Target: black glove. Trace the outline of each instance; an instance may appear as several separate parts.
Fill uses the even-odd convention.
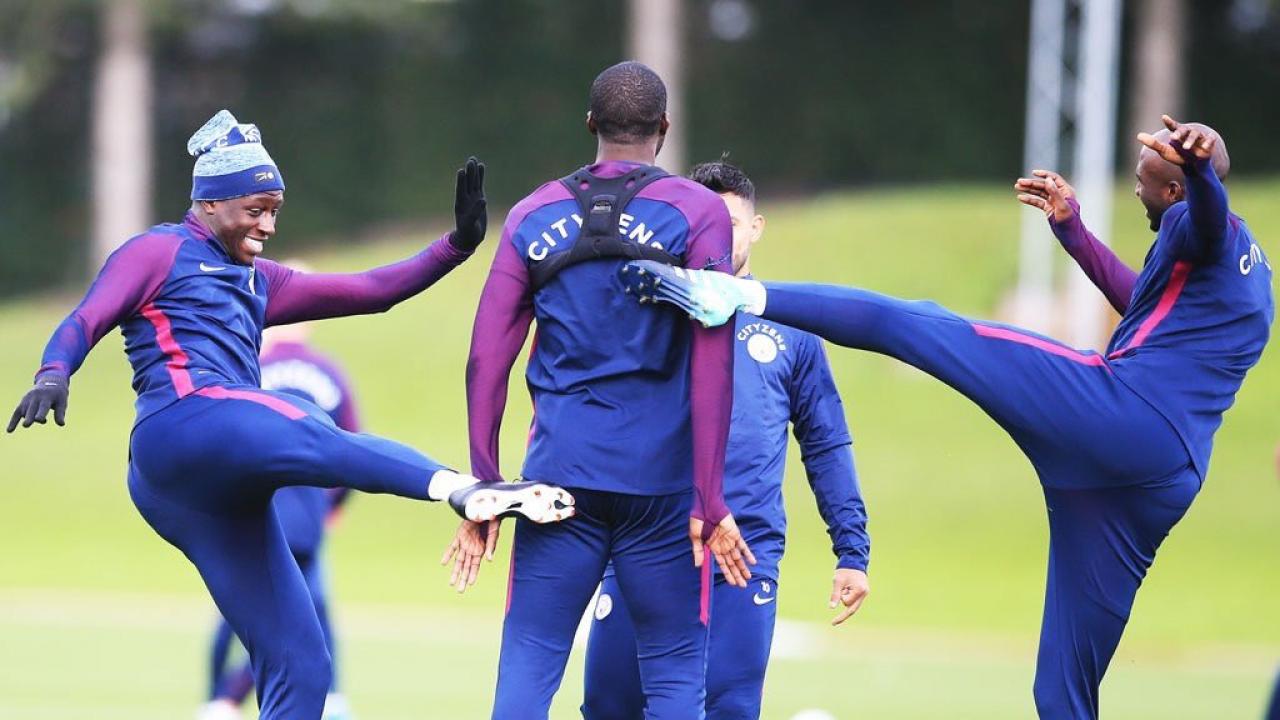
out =
[[[15,410],[7,427],[7,432],[11,434],[22,420],[22,427],[29,427],[34,423],[45,424],[48,411],[53,410],[55,422],[60,426],[65,425],[65,415],[68,403],[69,385],[69,378],[61,373],[49,372],[37,377],[33,388],[26,393]]]
[[[485,166],[474,157],[470,157],[465,166],[457,171],[455,199],[455,229],[450,236],[450,243],[461,252],[472,253],[484,239],[487,228],[487,208],[483,185]]]

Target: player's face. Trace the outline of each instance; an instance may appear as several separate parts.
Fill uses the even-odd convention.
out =
[[[263,252],[264,244],[275,234],[276,220],[284,201],[283,191],[270,191],[222,201],[202,201],[201,206],[205,213],[205,220],[233,260],[244,265],[251,265],[254,258]]]
[[[1181,199],[1181,186],[1173,179],[1168,171],[1171,166],[1148,149],[1144,149],[1140,154],[1136,172],[1135,194],[1145,208],[1151,231],[1158,231],[1163,214],[1173,204]]]
[[[733,229],[732,261],[735,274],[741,274],[748,262],[752,246],[759,240],[762,235],[766,219],[755,212],[754,204],[744,198],[732,193],[721,194],[729,213]]]

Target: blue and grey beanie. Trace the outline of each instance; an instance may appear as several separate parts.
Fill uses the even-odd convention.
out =
[[[261,134],[256,125],[239,123],[228,110],[222,109],[189,139],[187,149],[196,160],[193,172],[191,200],[223,200],[263,192],[285,189],[282,175],[262,143]]]

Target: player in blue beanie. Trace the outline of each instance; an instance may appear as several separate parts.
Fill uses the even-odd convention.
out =
[[[14,412],[7,430],[44,422],[51,409],[59,426],[64,423],[70,380],[96,342],[119,325],[133,371],[137,413],[129,446],[128,485],[134,503],[150,526],[194,563],[219,609],[250,654],[262,719],[320,718],[330,686],[331,665],[322,630],[305,581],[270,502],[276,490],[288,486],[344,487],[423,500],[443,500],[460,492],[459,511],[472,521],[516,513],[536,522],[554,521],[573,514],[568,494],[537,483],[480,484],[403,445],[370,435],[345,432],[318,406],[292,395],[260,389],[259,352],[263,327],[382,311],[425,290],[471,255],[485,235],[487,219],[482,166],[473,157],[457,175],[454,230],[408,260],[354,274],[306,274],[258,257],[276,230],[276,219],[284,202],[284,179],[263,146],[258,129],[222,110],[192,137],[187,149],[196,156],[191,207],[181,223],[158,225],[131,239],[110,256],[81,303],[57,328],[47,346],[34,385]]]

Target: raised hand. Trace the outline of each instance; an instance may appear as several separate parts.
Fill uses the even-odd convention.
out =
[[[1033,178],[1019,178],[1015,183],[1014,187],[1017,192],[1016,199],[1024,204],[1042,210],[1050,220],[1060,224],[1069,221],[1076,215],[1077,207],[1072,201],[1075,196],[1074,189],[1058,174],[1051,171],[1038,169],[1033,171]]]
[[[695,567],[702,568],[705,561],[703,549],[710,550],[724,576],[730,583],[741,588],[746,588],[751,575],[748,565],[756,565],[756,559],[744,539],[732,515],[727,515],[711,532],[704,545],[702,537],[705,522],[696,518],[690,518],[690,533]]]
[[[482,558],[492,561],[499,534],[500,520],[492,520],[485,523],[479,523],[463,520],[441,559],[441,565],[454,564],[448,584],[461,593],[476,582]]]
[[[473,252],[484,239],[487,228],[487,203],[483,188],[485,165],[474,157],[470,157],[463,168],[457,171],[455,198],[455,229],[450,236],[450,241],[457,249],[468,253]]]
[[[840,603],[844,606],[840,613],[830,622],[834,626],[839,625],[857,612],[869,593],[869,581],[865,572],[850,568],[836,569],[833,579],[833,588],[829,602],[829,607],[834,610]]]
[[[1182,124],[1167,115],[1162,115],[1162,120],[1170,134],[1167,142],[1160,140],[1156,136],[1144,132],[1137,135],[1138,141],[1168,162],[1181,166],[1192,160],[1207,160],[1211,158],[1215,147],[1219,140],[1218,135],[1208,127],[1197,123]]]
[[[22,427],[30,427],[33,423],[46,424],[48,412],[52,409],[56,425],[64,426],[69,392],[69,378],[59,373],[49,372],[37,377],[34,386],[24,395],[14,412],[7,427],[7,432],[12,434],[21,421]]]

